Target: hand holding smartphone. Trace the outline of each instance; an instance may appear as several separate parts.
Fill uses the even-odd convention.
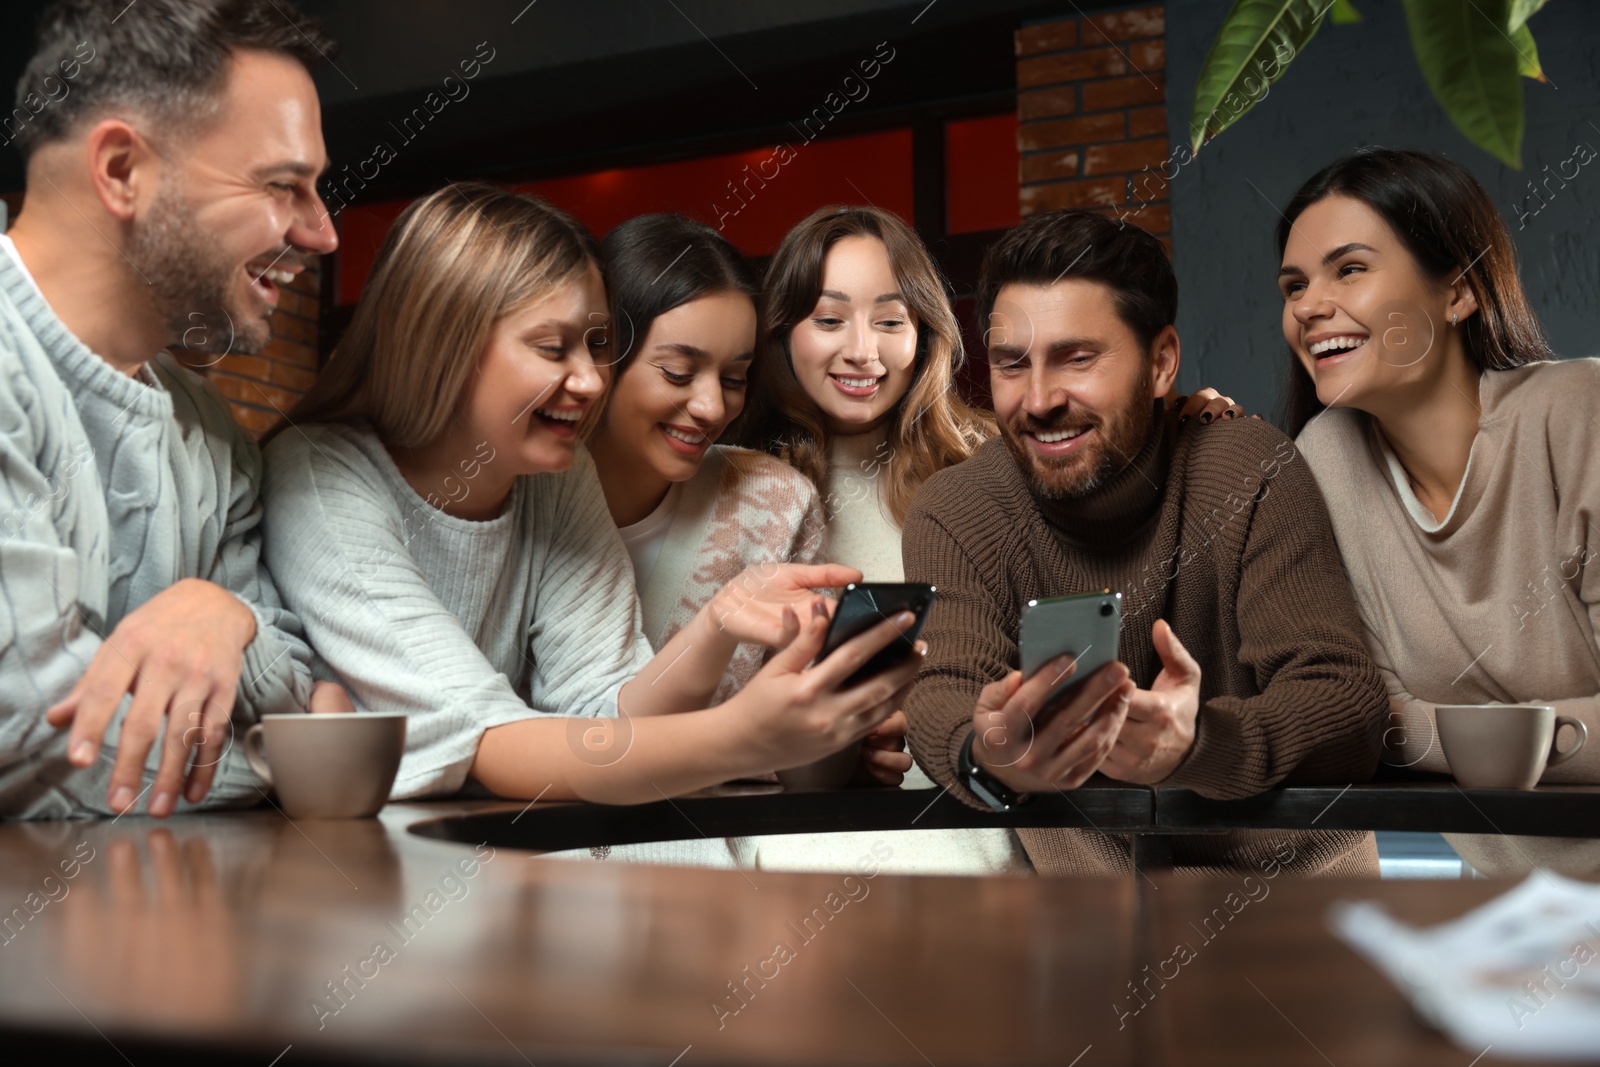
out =
[[[1074,657],[1076,670],[1051,689],[1045,707],[1057,703],[1061,695],[1119,657],[1122,594],[1107,590],[1101,592],[1029,601],[1021,617],[1020,654],[1022,676],[1026,679],[1052,660],[1065,654]]]
[[[911,654],[936,596],[935,587],[924,583],[852,583],[846,587],[835,609],[818,661],[824,660],[841,645],[901,611],[910,611],[917,618],[913,625],[872,657],[839,685],[841,689],[850,688],[888,669]]]

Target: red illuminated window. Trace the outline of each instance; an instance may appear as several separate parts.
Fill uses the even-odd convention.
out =
[[[1018,122],[1015,113],[1009,112],[1000,115],[948,122],[945,128],[947,211],[946,232],[953,234],[978,232],[1009,228],[1019,222],[1019,155],[1016,141]]]
[[[906,128],[808,143],[798,136],[791,142],[739,153],[532,182],[515,188],[541,197],[572,213],[599,236],[627,218],[646,213],[678,212],[718,228],[748,256],[770,256],[788,229],[816,208],[830,204],[873,204],[911,220],[913,209],[912,135]],[[338,255],[337,302],[343,306],[356,302],[387,231],[406,205],[403,200],[347,207],[337,218],[342,244]],[[1013,208],[1015,163],[1011,164]]]

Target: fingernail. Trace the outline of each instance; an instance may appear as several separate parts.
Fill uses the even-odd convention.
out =
[[[911,625],[915,620],[914,614],[909,611],[901,611],[893,618],[896,625],[903,629]]]
[[[110,807],[119,813],[126,811],[132,804],[134,800],[134,793],[130,788],[124,786],[116,788],[110,799]]]
[[[197,782],[189,785],[185,795],[186,800],[192,804],[198,804],[204,799],[205,793],[205,789]]]
[[[824,617],[828,614],[820,600],[812,600],[813,617]]]
[[[1249,417],[1260,420],[1263,417],[1259,414],[1254,414]]]
[[[1223,418],[1231,419],[1235,418],[1236,413],[1232,410],[1226,410],[1223,414]]]
[[[171,814],[175,806],[173,795],[164,791],[155,794],[149,805],[149,814],[156,817],[165,817]]]
[[[80,766],[87,766],[93,761],[95,753],[95,745],[90,741],[85,739],[77,742],[72,748],[70,761]]]
[[[1202,423],[1209,423],[1213,418],[1212,413],[1206,412],[1200,416]]]
[[[917,641],[916,648],[920,655],[925,656],[928,654],[930,646],[926,641]]]

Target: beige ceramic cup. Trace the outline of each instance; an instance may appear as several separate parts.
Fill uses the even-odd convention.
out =
[[[350,713],[342,714],[267,714],[244,735],[244,753],[251,767],[275,789],[283,812],[293,818],[349,818],[375,815],[387,800],[404,752],[407,716],[402,713]]]
[[[1586,724],[1570,716],[1558,716],[1550,705],[1490,705],[1436,705],[1436,719],[1439,736],[1447,763],[1458,784],[1468,788],[1532,790],[1547,767],[1567,761],[1581,749],[1587,738]],[[1571,726],[1577,734],[1577,743],[1569,752],[1557,752],[1554,739],[1562,726]]]

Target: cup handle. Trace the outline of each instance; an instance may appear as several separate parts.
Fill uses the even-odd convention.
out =
[[[265,780],[270,788],[274,783],[263,749],[264,726],[258,723],[250,727],[243,738],[243,749],[247,762],[254,771]]]
[[[1569,716],[1558,716],[1555,720],[1555,727],[1552,738],[1551,749],[1546,765],[1548,767],[1555,766],[1568,760],[1582,749],[1587,739],[1587,725],[1579,719]],[[1576,733],[1577,744],[1564,753],[1557,750],[1556,741],[1563,726],[1571,726]]]

